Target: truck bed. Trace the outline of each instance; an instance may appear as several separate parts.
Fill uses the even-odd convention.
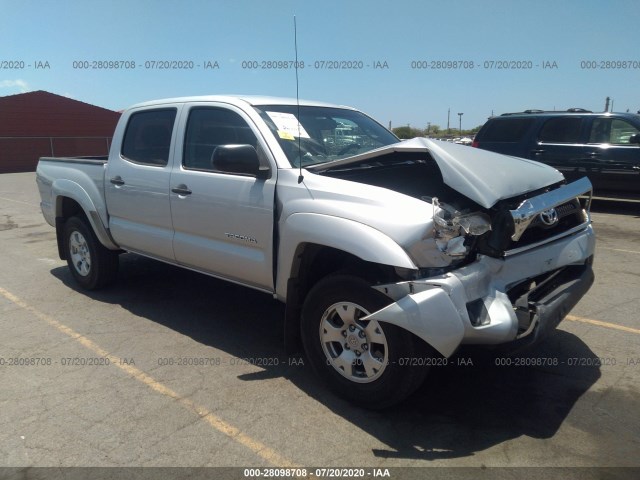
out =
[[[40,161],[61,162],[69,163],[86,164],[97,164],[104,165],[108,159],[108,154],[103,156],[94,156],[72,157],[42,157],[39,159]]]
[[[56,212],[62,207],[55,202],[55,197],[63,191],[67,197],[72,192],[71,198],[75,199],[90,217],[94,211],[98,216],[105,226],[108,220],[104,198],[104,178],[108,156],[89,156],[85,157],[41,157],[36,172],[36,179],[41,197],[41,208],[45,218],[50,225],[55,226]]]

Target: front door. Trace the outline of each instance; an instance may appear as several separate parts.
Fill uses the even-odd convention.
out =
[[[171,178],[170,200],[174,232],[174,249],[176,261],[182,265],[265,290],[273,291],[273,272],[274,200],[277,171],[266,157],[266,149],[250,119],[240,110],[228,105],[213,106],[209,105],[192,105],[183,117],[185,136],[177,145],[175,166]],[[211,163],[213,152],[218,145],[249,144],[256,148],[264,165],[271,167],[271,178],[259,179],[253,176],[216,171]]]

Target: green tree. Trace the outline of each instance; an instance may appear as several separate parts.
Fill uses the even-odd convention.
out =
[[[440,133],[442,129],[439,125],[435,124],[431,124],[427,133],[427,135],[436,136]]]
[[[477,134],[480,129],[481,129],[482,125],[480,125],[468,131],[467,135],[471,136]]]
[[[397,127],[392,129],[392,132],[401,139],[408,139],[416,137],[424,136],[425,131],[407,126]]]

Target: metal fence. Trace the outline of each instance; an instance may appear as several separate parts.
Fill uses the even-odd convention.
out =
[[[112,137],[0,137],[0,173],[24,172],[35,171],[38,159],[44,156],[70,157],[107,155],[111,144]]]

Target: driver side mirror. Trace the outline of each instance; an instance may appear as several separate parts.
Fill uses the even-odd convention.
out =
[[[629,139],[629,143],[632,144],[640,144],[640,133],[638,134],[632,135]]]
[[[240,145],[231,144],[229,145],[221,145],[215,148],[213,152],[211,161],[213,169],[221,172],[238,174],[254,176],[260,179],[266,179],[270,177],[270,171],[269,167],[261,167],[256,149],[251,145],[246,144]]]

